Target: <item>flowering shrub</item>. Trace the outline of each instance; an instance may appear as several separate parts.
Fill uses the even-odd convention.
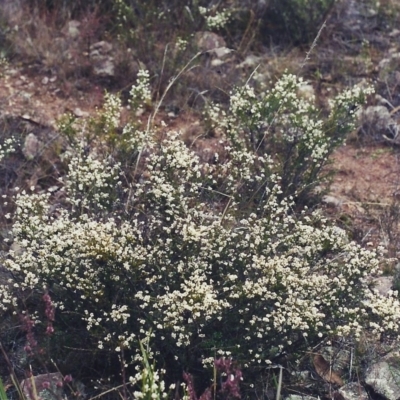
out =
[[[151,94],[149,78],[149,72],[146,70],[139,70],[137,77],[137,84],[132,86],[130,93],[130,104],[132,108],[136,111],[140,108],[144,108],[146,105],[150,105],[151,101]]]
[[[302,79],[287,73],[270,91],[266,91],[262,96],[257,96],[250,85],[238,88],[231,93],[229,109],[224,111],[219,104],[211,104],[206,114],[212,128],[220,130],[228,136],[234,149],[241,152],[250,151],[246,158],[252,157],[256,154],[270,154],[274,160],[271,164],[270,169],[280,177],[282,194],[280,198],[295,196],[298,202],[304,201],[312,189],[323,179],[322,168],[327,163],[327,158],[344,140],[346,136],[354,127],[354,113],[358,106],[364,102],[366,96],[374,91],[371,87],[362,90],[358,87],[345,91],[330,102],[331,112],[326,120],[320,119],[320,112],[311,101],[297,95],[304,83]],[[258,179],[265,180],[266,174]],[[257,173],[253,177],[257,180]]]
[[[151,333],[151,357],[165,365],[166,375],[196,367],[200,360],[204,365],[212,365],[215,357],[231,357],[244,367],[269,366],[282,351],[298,352],[331,335],[358,337],[366,329],[377,335],[399,329],[400,305],[394,293],[384,297],[373,291],[368,277],[379,272],[377,254],[349,241],[344,231],[331,225],[316,211],[294,212],[295,200],[317,179],[328,154],[351,128],[354,114],[350,107],[361,103],[364,92],[356,88],[337,97],[326,120],[319,120],[316,108],[296,95],[299,83],[295,77],[286,74],[271,91],[260,97],[248,86],[233,91],[228,111],[213,107],[210,117],[213,127],[221,131],[221,151],[216,153],[212,162],[205,162],[185,145],[178,132],[165,132],[161,135],[139,132],[136,140],[134,124],[127,124],[120,139],[134,156],[129,162],[116,163],[103,147],[87,154],[80,143],[70,150],[69,171],[59,189],[66,195],[55,203],[51,193],[20,193],[15,197],[16,210],[11,234],[19,252],[10,251],[3,263],[13,278],[0,289],[1,309],[33,315],[36,326],[49,323],[49,318],[33,304],[23,301],[31,294],[52,296],[51,328],[70,338],[69,348],[79,348],[83,337],[87,347],[100,357],[107,351],[116,360],[119,356],[125,369],[144,360],[138,343]]]
[[[14,138],[9,138],[5,140],[3,144],[0,144],[0,161],[4,158],[9,154],[14,152],[15,150],[15,146],[16,142]]]

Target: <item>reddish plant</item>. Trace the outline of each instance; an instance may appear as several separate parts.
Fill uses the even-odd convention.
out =
[[[231,359],[221,358],[213,360],[216,369],[222,376],[226,376],[226,380],[221,383],[221,387],[219,393],[223,395],[224,398],[229,399],[241,399],[240,390],[240,383],[242,379],[242,372]],[[202,395],[198,398],[195,392],[192,375],[183,372],[183,377],[187,385],[187,388],[190,400],[212,400],[212,392],[214,385],[207,388]]]
[[[55,308],[51,298],[49,294],[47,292],[43,295],[43,299],[45,303],[45,314],[48,320],[48,326],[47,324],[46,334],[51,335],[54,331],[53,323],[55,319]]]

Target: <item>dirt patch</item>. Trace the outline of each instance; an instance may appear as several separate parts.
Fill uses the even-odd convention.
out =
[[[24,116],[31,119],[36,122],[49,127],[54,127],[55,121],[59,118],[66,112],[73,112],[78,108],[84,112],[93,113],[94,109],[103,103],[103,98],[104,90],[98,86],[87,83],[84,88],[78,89],[76,85],[59,81],[56,75],[36,74],[32,74],[29,67],[7,67],[2,71],[3,75],[0,81],[0,101],[1,113],[3,116],[8,115],[16,117]]]
[[[393,201],[394,197],[399,193],[400,178],[399,174],[400,170],[399,157],[398,151],[392,148],[385,146],[360,147],[352,145],[341,146],[333,155],[332,160],[336,175],[333,183],[331,187],[331,194],[341,199],[344,206],[350,206],[355,203],[363,203],[367,202],[385,205],[390,205]]]

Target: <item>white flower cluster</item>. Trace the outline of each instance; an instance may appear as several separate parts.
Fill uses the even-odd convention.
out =
[[[231,17],[231,13],[229,10],[225,9],[218,11],[199,6],[199,13],[205,18],[208,29],[219,29],[224,28],[228,24]]]
[[[148,337],[144,340],[139,342],[141,353],[140,357],[142,365],[142,369],[137,365],[136,369],[139,371],[133,376],[129,376],[129,382],[133,385],[140,385],[140,391],[135,391],[133,395],[135,399],[151,399],[160,400],[168,396],[166,389],[165,383],[162,377],[166,373],[165,369],[157,370],[154,366],[150,364],[149,359],[154,356],[148,347],[148,341],[151,337]],[[147,347],[143,346],[146,341]]]
[[[0,142],[0,161],[5,158],[8,154],[13,153],[15,150],[16,140],[13,138],[9,138],[5,140],[4,141],[2,144]]]
[[[331,109],[330,114],[330,118],[336,120],[338,125],[339,129],[343,129],[343,128],[351,130],[355,128],[354,122],[356,118],[354,118],[358,110],[359,103],[353,99],[359,99],[363,100],[366,95],[374,94],[374,88],[369,86],[362,88],[359,86],[354,87],[346,90],[331,101],[329,103]],[[351,117],[349,120],[349,116]]]
[[[132,149],[140,152],[147,146],[151,145],[153,143],[152,138],[153,137],[152,132],[145,131],[143,130],[139,130],[135,125],[131,123],[127,123],[123,129],[122,133],[129,147]]]
[[[116,95],[110,93],[106,93],[104,97],[104,104],[103,109],[101,113],[101,118],[104,122],[104,128],[107,132],[111,132],[115,130],[115,129],[119,127],[121,111],[121,99]]]
[[[151,91],[150,86],[149,71],[145,70],[139,70],[137,77],[137,81],[136,85],[133,85],[130,92],[130,98],[129,103],[134,110],[139,110],[137,109],[143,108],[147,105],[151,103]]]
[[[112,163],[109,161],[96,159],[91,155],[84,155],[84,149],[79,148],[76,155],[71,158],[69,162],[69,170],[66,179],[66,186],[68,193],[68,199],[75,208],[88,210],[92,207],[95,209],[103,209],[110,205],[114,196],[110,196],[118,184],[118,171],[120,167],[118,163]]]
[[[183,51],[187,48],[188,44],[188,40],[178,37],[175,44],[176,47],[179,51]]]
[[[134,385],[142,381],[141,389],[140,391],[136,391],[133,393],[134,399],[150,399],[159,400],[167,398],[168,394],[165,390],[165,383],[163,379],[161,379],[160,374],[157,370],[154,370],[149,366],[136,374],[134,377],[129,378],[130,383]],[[166,371],[160,371],[162,373]]]

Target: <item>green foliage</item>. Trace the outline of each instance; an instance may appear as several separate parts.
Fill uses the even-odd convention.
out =
[[[263,23],[261,27],[261,34],[278,40],[283,37],[296,44],[309,42],[313,40],[321,26],[327,17],[330,11],[335,4],[337,0],[272,0],[263,19]]]
[[[159,371],[156,369],[154,361],[151,363],[150,357],[150,352],[148,340],[139,341],[142,363],[142,369],[134,376],[136,377],[130,379],[130,383],[133,384],[139,383],[140,390],[134,393],[135,398],[147,400],[159,400],[167,397],[167,393],[165,389],[165,384],[162,379],[162,375],[166,370]],[[148,345],[144,345],[146,341]]]
[[[0,400],[8,400],[8,399],[5,388],[4,384],[1,378],[0,379]]]

